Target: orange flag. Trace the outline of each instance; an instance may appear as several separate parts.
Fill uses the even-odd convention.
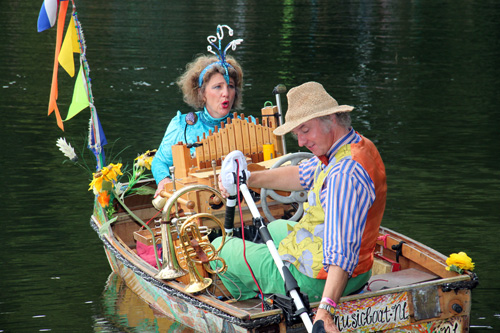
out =
[[[57,32],[55,54],[54,66],[50,97],[49,100],[48,115],[55,111],[56,118],[58,126],[64,131],[63,122],[59,110],[57,106],[58,90],[57,80],[58,68],[58,59],[61,46],[66,13],[68,5],[68,1],[60,1],[60,6],[58,19],[57,26]]]

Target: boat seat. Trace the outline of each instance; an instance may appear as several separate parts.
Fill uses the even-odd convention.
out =
[[[407,269],[401,270],[400,271],[377,275],[373,275],[368,282],[368,283],[364,290],[365,292],[370,291],[377,291],[392,288],[410,285],[413,284],[433,280],[439,278],[438,276],[430,273],[424,272],[414,268]]]

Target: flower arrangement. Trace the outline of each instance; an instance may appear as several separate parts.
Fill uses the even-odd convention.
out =
[[[89,186],[89,191],[92,190],[101,206],[105,209],[109,219],[115,212],[114,206],[109,204],[115,199],[126,209],[124,202],[125,196],[135,193],[143,195],[154,194],[154,190],[146,186],[135,186],[140,181],[151,176],[146,171],[151,169],[151,164],[155,154],[156,150],[149,151],[137,157],[131,171],[126,170],[122,170],[123,163],[111,163],[96,172],[92,173],[87,165],[81,165],[73,147],[67,142],[65,138],[59,138],[56,144],[61,152],[72,162],[76,165],[81,167],[93,176]],[[119,182],[124,175],[128,178],[126,185]]]
[[[472,261],[472,259],[464,252],[460,252],[457,254],[458,253],[453,253],[447,258],[446,263],[449,266],[445,269],[449,271],[454,271],[460,274],[462,274],[464,270],[472,271],[474,269],[475,265]]]

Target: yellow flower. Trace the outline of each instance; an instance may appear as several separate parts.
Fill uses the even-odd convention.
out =
[[[445,270],[451,271],[449,270],[456,271],[462,274],[462,270],[467,270],[472,271],[474,268],[475,264],[473,263],[471,258],[464,252],[460,252],[457,254],[458,253],[453,253],[447,258],[446,263],[449,266],[445,268],[447,269]]]
[[[111,180],[117,181],[117,176],[119,175],[123,175],[121,171],[122,163],[114,164],[112,163],[107,167],[108,171],[108,172],[105,176],[106,180],[109,181],[113,181]],[[102,168],[105,169],[107,168]]]
[[[155,154],[156,154],[157,149],[150,151],[149,150],[145,153],[139,156],[135,159],[136,163],[136,166],[140,167],[144,167],[148,169],[149,170],[151,170],[151,164]]]
[[[93,174],[93,179],[89,186],[89,192],[93,187],[97,193],[101,193],[103,186],[103,182],[107,182],[112,184],[112,180],[116,181],[118,175],[122,175],[121,169],[122,165],[121,163],[115,164],[111,163],[108,167],[104,167],[98,172]]]

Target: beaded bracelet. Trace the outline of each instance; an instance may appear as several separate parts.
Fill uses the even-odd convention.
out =
[[[335,308],[337,307],[337,304],[331,299],[327,297],[323,297],[320,301],[326,303]]]

